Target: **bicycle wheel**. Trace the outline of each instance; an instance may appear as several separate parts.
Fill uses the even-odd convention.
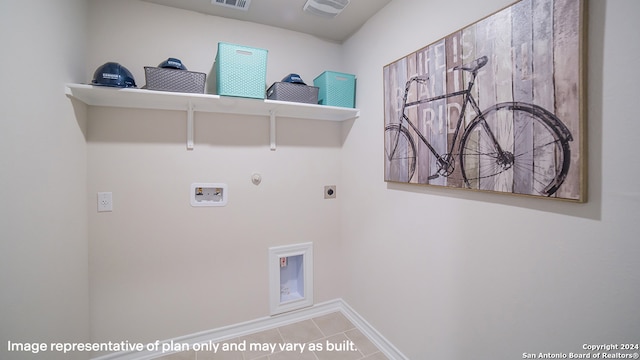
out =
[[[566,178],[570,162],[570,150],[569,141],[572,141],[572,136],[564,124],[552,113],[536,105],[513,102],[498,104],[486,110],[475,118],[466,129],[461,140],[460,157],[462,175],[466,186],[475,189],[499,191],[542,196],[551,196],[556,192]]]
[[[390,124],[385,127],[385,181],[409,182],[414,175],[416,164],[416,156],[415,145],[413,139],[410,135],[408,129],[398,124]]]

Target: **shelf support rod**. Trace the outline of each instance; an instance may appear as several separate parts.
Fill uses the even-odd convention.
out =
[[[187,150],[193,150],[194,148],[194,106],[190,100],[188,104],[187,115]]]
[[[275,152],[276,148],[276,115],[274,110],[269,110],[270,116],[270,150]]]

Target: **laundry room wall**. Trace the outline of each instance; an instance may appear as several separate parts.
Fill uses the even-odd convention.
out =
[[[85,108],[80,105],[76,109],[65,95],[64,83],[81,81],[84,76],[85,31],[87,6],[85,0],[74,0],[23,2],[25,1],[0,1],[0,40],[3,62],[0,68],[0,207],[0,345],[0,359],[87,359],[88,353],[77,353],[18,351],[9,347],[9,342],[20,344],[48,344],[56,342],[89,342],[89,302],[86,198],[87,160]]]
[[[340,150],[343,142],[342,125],[332,122],[277,118],[277,150],[269,149],[269,121],[268,117],[201,113],[195,112],[195,149],[186,150],[186,112],[141,110],[91,107],[88,112],[88,179],[92,341],[128,341],[144,342],[171,338],[269,315],[268,268],[268,250],[270,246],[314,242],[314,294],[316,303],[340,297],[341,268],[336,260],[340,253]],[[108,61],[119,62],[132,72],[139,87],[145,84],[143,66],[155,66],[169,57],[180,58],[190,71],[210,73],[219,41],[268,49],[267,81],[269,85],[290,73],[298,73],[309,84],[324,70],[343,70],[340,45],[302,34],[244,22],[220,18],[139,1],[90,1],[86,82],[90,82],[94,69]],[[190,207],[189,186],[196,182],[227,183],[229,193],[226,207]],[[97,213],[96,192],[113,192],[113,211]],[[324,185],[337,185],[337,198],[329,200],[323,198]],[[262,174],[262,183],[257,186],[250,181],[253,173]]]
[[[364,121],[353,122],[342,151],[342,184],[343,226],[346,283],[344,299],[410,359],[524,359],[523,353],[584,353],[583,344],[637,343],[640,321],[637,305],[640,301],[639,230],[640,197],[636,183],[640,173],[635,156],[640,125],[636,118],[634,90],[639,79],[633,65],[640,54],[638,43],[629,39],[640,30],[634,15],[640,13],[640,3],[633,1],[588,1],[589,20],[584,30],[588,33],[587,65],[588,87],[586,95],[588,138],[588,202],[583,204],[441,188],[387,183],[383,182],[383,66],[409,54],[512,3],[508,0],[454,1],[393,0],[344,44],[346,71],[358,74],[358,102]]]

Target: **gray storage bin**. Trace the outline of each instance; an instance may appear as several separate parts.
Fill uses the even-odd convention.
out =
[[[285,82],[275,82],[267,91],[267,99],[274,100],[305,103],[316,104],[318,103],[318,87],[309,86],[301,84]]]
[[[184,70],[167,68],[149,67],[145,67],[146,89],[165,91],[191,93],[204,93],[205,87],[206,74]]]

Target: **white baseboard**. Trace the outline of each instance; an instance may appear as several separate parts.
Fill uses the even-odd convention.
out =
[[[341,299],[337,299],[337,301],[341,306],[340,310],[364,335],[368,337],[370,341],[376,345],[380,351],[386,355],[389,360],[408,360],[408,358],[403,354],[390,342],[353,309],[344,301]]]
[[[262,331],[279,327],[334,312],[339,311],[346,317],[375,345],[386,355],[389,360],[409,360],[404,355],[346,303],[341,299],[335,299],[306,308],[274,316],[260,318],[219,328],[161,341],[160,344],[177,343],[190,345],[210,342],[215,343],[224,341]],[[118,352],[96,357],[91,360],[143,360],[152,359],[169,354],[161,351],[161,344],[159,349],[152,351],[147,350],[141,351]]]

